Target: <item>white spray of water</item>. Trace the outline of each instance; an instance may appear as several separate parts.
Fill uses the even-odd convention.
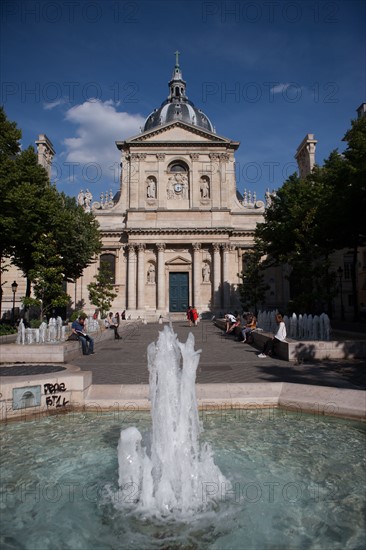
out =
[[[136,509],[152,515],[167,516],[191,517],[195,512],[202,511],[219,498],[219,494],[205,490],[208,484],[213,487],[231,486],[214,462],[209,444],[200,445],[199,436],[201,431],[195,389],[195,381],[200,352],[194,350],[194,335],[190,334],[185,344],[179,342],[171,327],[164,327],[157,342],[148,345],[148,360],[152,424],[151,445],[150,454],[142,444],[142,436],[135,426],[121,431],[118,447],[119,477],[120,491],[128,491],[133,498],[133,505]]]

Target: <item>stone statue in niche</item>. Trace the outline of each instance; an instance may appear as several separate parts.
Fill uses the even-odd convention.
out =
[[[156,183],[154,178],[153,177],[149,177],[146,182],[147,184],[147,198],[156,198]]]
[[[203,266],[202,271],[203,282],[206,283],[210,282],[210,268],[208,264],[206,262]]]
[[[147,282],[150,283],[155,283],[155,268],[153,264],[150,264],[148,269],[147,278]]]
[[[203,176],[200,180],[200,188],[201,198],[206,199],[208,199],[210,195],[209,183],[207,178]]]

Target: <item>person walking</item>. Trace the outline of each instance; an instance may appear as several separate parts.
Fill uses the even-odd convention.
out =
[[[262,352],[257,356],[260,358],[266,358],[269,354],[270,356],[276,352],[276,347],[279,342],[285,342],[287,334],[285,324],[282,315],[278,313],[276,316],[276,323],[278,324],[278,328],[276,333],[272,339],[266,341]]]

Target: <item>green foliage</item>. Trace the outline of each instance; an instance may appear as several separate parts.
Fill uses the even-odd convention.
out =
[[[43,234],[38,242],[34,245],[35,247],[32,257],[34,267],[29,271],[29,276],[33,282],[33,288],[35,296],[41,306],[41,318],[54,308],[67,305],[70,299],[64,289],[63,257],[58,251],[58,245],[51,234]]]
[[[70,316],[70,321],[72,322],[79,318],[79,317],[83,317],[86,318],[87,316],[85,312],[81,310],[77,310],[79,311],[74,311]]]
[[[98,270],[98,274],[93,277],[97,280],[88,285],[89,297],[90,302],[100,310],[102,318],[105,317],[106,313],[111,307],[113,300],[117,295],[114,291],[114,287],[110,271],[110,267],[108,263],[102,261]]]
[[[262,254],[259,248],[257,249],[244,253],[244,270],[240,275],[242,282],[239,287],[239,291],[244,309],[254,311],[256,316],[258,312],[258,306],[264,302],[266,289],[270,288],[264,282],[264,268],[262,262]]]
[[[20,142],[21,132],[16,127],[15,123],[7,121],[5,113],[1,108],[0,113],[1,138],[0,143],[0,194],[1,198],[0,221],[0,261],[8,257],[23,273],[28,280],[26,298],[30,299],[31,289],[30,282],[34,282],[36,297],[34,304],[42,302],[48,310],[51,303],[54,307],[65,305],[66,295],[62,292],[51,290],[53,286],[59,288],[61,279],[73,281],[81,276],[84,269],[94,261],[95,255],[101,251],[101,240],[97,222],[91,213],[86,213],[83,208],[77,205],[75,199],[57,191],[56,187],[50,184],[46,170],[38,164],[38,158],[32,146],[20,152]],[[63,261],[56,262],[55,258],[42,268],[41,256],[47,257],[46,250],[42,250],[42,237],[45,233],[55,245],[55,251]],[[25,304],[32,303],[25,300]]]
[[[3,107],[0,105],[0,162],[5,158],[11,158],[20,152],[20,140],[22,135],[20,129],[18,129],[16,123],[8,121]]]
[[[17,329],[11,325],[7,323],[4,323],[0,322],[0,336],[3,336],[17,333]]]
[[[268,255],[267,263],[277,265],[288,263],[292,270],[290,278],[291,292],[297,311],[316,311],[319,303],[326,302],[330,311],[332,299],[336,292],[335,273],[332,273],[328,259],[332,252],[346,248],[353,251],[352,281],[355,309],[355,319],[357,315],[357,303],[356,272],[358,247],[366,243],[366,116],[352,122],[352,126],[345,136],[348,146],[343,156],[334,150],[325,161],[323,167],[315,167],[311,174],[301,181],[296,174],[291,176],[278,191],[270,207],[266,210],[264,223],[258,224],[255,235],[258,246]]]
[[[30,328],[37,329],[35,328],[39,328],[42,322],[42,320],[40,319],[33,319],[29,321]]]

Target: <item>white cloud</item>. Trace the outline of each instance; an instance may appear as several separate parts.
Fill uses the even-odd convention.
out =
[[[61,98],[59,99],[51,102],[45,103],[43,104],[43,108],[46,110],[51,110],[58,106],[63,105],[70,102],[68,98]]]
[[[294,84],[288,83],[280,83],[271,88],[271,92],[275,94],[284,92],[285,91],[291,86]]]
[[[75,175],[74,180],[79,180],[83,165],[94,162],[100,166],[101,174],[100,181],[95,183],[116,184],[113,167],[120,161],[120,153],[116,147],[115,142],[135,135],[140,132],[140,127],[144,125],[145,118],[138,114],[132,115],[125,112],[117,112],[116,103],[111,100],[105,101],[96,100],[85,102],[69,109],[66,113],[66,120],[76,125],[75,135],[64,139],[64,144],[66,149],[65,162],[81,164],[74,171]]]

